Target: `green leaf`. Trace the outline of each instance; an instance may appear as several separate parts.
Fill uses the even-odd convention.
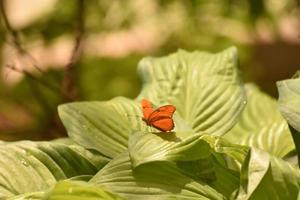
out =
[[[296,160],[299,168],[300,164],[300,134],[297,130],[290,126],[289,126],[293,139],[296,149],[296,154],[297,158],[293,157],[295,156],[294,152],[290,152],[292,153],[285,157],[290,163],[296,164],[295,163]]]
[[[71,139],[67,137],[63,138],[59,138],[52,140],[51,141],[51,142],[56,143],[68,145],[76,145],[76,143]]]
[[[224,159],[219,155],[216,154],[220,153],[229,156],[237,157],[242,162],[247,152],[242,152],[243,156],[239,152],[245,148],[240,146],[235,145],[234,149],[228,150],[231,148],[225,141],[221,142],[222,139],[216,138],[210,135],[204,135],[203,133],[199,133],[184,139],[181,139],[173,133],[168,134],[164,133],[158,134],[150,134],[152,133],[145,134],[137,132],[129,137],[129,149],[132,167],[138,167],[144,164],[148,164],[152,162],[163,161],[173,162],[191,178],[207,182],[211,186],[220,191],[225,196],[229,197],[233,191],[237,189],[239,184],[239,173],[229,169]],[[235,155],[231,153],[235,151]],[[213,154],[210,153],[214,150]]]
[[[148,131],[146,132],[152,131],[151,127],[147,126],[145,122],[141,119],[143,115],[140,102],[135,101],[130,99],[119,97],[118,97],[108,101],[107,102],[107,106],[111,107],[114,111],[118,113],[122,118],[121,120],[127,125],[128,129],[127,135],[127,139],[128,141],[129,134],[133,131]],[[126,141],[126,145],[127,147],[127,143]]]
[[[76,176],[83,175],[93,175],[106,164],[109,160],[96,152],[87,150],[80,146],[76,145],[69,145],[47,142],[36,142],[22,141],[24,142],[5,143],[1,143],[0,150],[0,199],[21,194],[44,190],[54,185],[58,180],[62,180]]]
[[[117,195],[110,192],[106,191],[100,187],[89,184],[85,182],[75,181],[61,181],[56,184],[54,188],[49,195],[48,200],[101,200],[120,200],[124,199],[122,198]]]
[[[248,102],[246,107],[242,114],[240,119],[233,129],[226,134],[225,138],[229,140],[230,142],[248,146],[255,147],[262,149],[270,153],[275,156],[282,157],[286,155],[295,148],[287,123],[281,115],[278,109],[276,101],[272,98],[258,89],[255,85],[251,84],[247,84],[246,89],[248,98]]]
[[[204,132],[213,135],[222,135],[232,128],[245,104],[245,97],[242,83],[238,77],[236,49],[231,48],[217,54],[198,52],[188,53],[183,50],[164,58],[146,58],[140,62],[139,70],[144,80],[144,87],[136,102],[125,98],[116,98],[106,102],[87,102],[66,104],[59,107],[59,113],[71,139],[85,147],[95,149],[107,156],[114,159],[95,176],[89,181],[129,199],[141,199],[150,198],[154,195],[156,199],[176,198],[183,199],[223,199],[230,196],[237,187],[238,180],[236,172],[229,170],[226,161],[222,156],[237,157],[241,163],[245,152],[245,147],[239,148],[235,145],[221,146],[222,142],[211,136],[205,137]],[[143,122],[140,102],[141,98],[147,98],[157,106],[168,104],[174,104],[177,108],[174,117],[176,133],[158,133]],[[186,168],[192,161],[195,168]],[[218,179],[211,179],[211,170]],[[204,177],[193,176],[193,171],[197,174],[204,175]],[[210,184],[204,183],[205,178],[209,178]],[[126,151],[127,147],[129,137],[129,155]],[[224,195],[216,191],[213,187],[221,191]],[[227,185],[222,187],[221,180]],[[212,168],[205,172],[206,168],[211,166]],[[210,155],[213,150],[215,155]],[[138,132],[132,136],[132,132]]]
[[[8,200],[45,200],[45,197],[47,193],[45,192],[47,191],[39,191],[37,192],[27,193],[20,195],[15,196],[7,198],[5,199]]]
[[[240,181],[240,175],[239,171],[237,171],[230,169],[226,162],[225,158],[218,155],[216,157],[215,153],[213,157],[212,155],[212,162],[213,166],[212,166],[215,173],[216,179],[211,183],[208,184],[210,185],[229,199],[232,195],[232,193],[238,189]]]
[[[90,182],[118,194],[127,199],[133,199],[137,200],[142,199],[149,199],[154,198],[158,200],[163,199],[225,199],[222,195],[206,184],[192,179],[186,176],[180,169],[168,162],[154,162],[142,165],[134,169],[133,170],[128,152],[121,155],[115,158],[92,178]]]
[[[148,127],[142,120],[142,112],[139,100],[144,97],[160,106],[165,103],[172,103],[178,108],[174,115],[175,129],[179,136],[185,138],[203,130],[210,134],[220,135],[223,134],[232,127],[244,106],[245,98],[242,85],[238,77],[236,48],[231,48],[217,54],[213,54],[201,52],[188,53],[184,51],[180,51],[167,57],[154,59],[148,58],[141,61],[139,69],[145,82],[143,89],[137,101],[119,97],[106,102],[91,102],[71,103],[59,106],[59,114],[66,128],[71,139],[87,148],[95,149],[107,156],[112,158],[120,154],[127,149],[127,144],[130,133],[134,131],[148,131],[155,132],[154,128]]]
[[[234,144],[231,143],[222,137],[218,137],[208,136],[206,135],[202,138],[207,142],[208,142],[213,150],[217,153],[219,153],[227,156],[235,160],[238,164],[242,164],[243,163],[246,156],[249,148],[245,146]]]
[[[191,161],[206,158],[210,155],[210,147],[208,143],[201,138],[202,133],[193,135],[188,138],[181,140],[180,138],[176,137],[175,133],[164,133],[158,134],[144,133],[138,132],[130,136],[128,144],[129,151],[133,167],[136,167],[140,165],[148,162],[159,161]],[[163,139],[164,136],[165,138],[167,134],[173,139],[173,141]]]
[[[289,123],[291,134],[293,138],[296,147],[298,159],[298,166],[300,162],[300,110],[299,105],[300,107],[300,71],[297,71],[295,75],[290,79],[277,82],[277,86],[279,94],[279,97],[278,102],[280,111],[283,116],[287,121]]]
[[[171,104],[176,106],[178,115],[185,120],[188,127],[196,132],[203,132],[215,135],[224,135],[235,123],[246,102],[244,92],[237,68],[238,63],[237,58],[237,52],[236,48],[230,48],[216,54],[195,51],[191,53],[181,50],[164,58],[144,58],[139,64],[139,71],[144,82],[143,89],[138,98],[139,99],[146,98],[158,106],[166,104]]]
[[[251,148],[248,155],[242,168],[241,177],[241,183],[239,192],[237,198],[238,200],[242,200],[273,199],[279,199],[292,200],[297,199],[300,188],[300,171],[288,163],[284,161],[279,158],[272,156],[266,152],[255,148]]]
[[[92,148],[97,150],[109,157],[113,157],[119,154],[124,151],[127,147],[127,141],[129,130],[129,122],[123,118],[123,116],[116,112],[113,107],[109,106],[114,102],[80,102],[78,103],[71,103],[59,106],[59,114],[68,132],[70,138],[71,138],[76,142],[88,148]]]
[[[140,105],[135,101],[122,97],[118,97],[106,102],[88,102],[70,103],[59,106],[59,114],[68,132],[69,137],[73,139],[77,143],[82,145],[87,148],[95,149],[107,156],[112,158],[118,155],[127,149],[128,138],[130,133],[134,130],[138,130],[147,131],[151,130],[142,120],[142,113]]]
[[[279,108],[281,112],[284,117],[293,128],[300,132],[300,71],[299,71],[294,75],[293,79],[290,79],[277,82],[277,86],[279,94],[279,101],[278,99],[279,104]]]
[[[76,200],[120,200],[124,199],[122,198],[117,195],[110,192],[106,191],[100,187],[89,184],[87,182],[79,181],[74,181],[66,180],[64,181],[60,181],[51,188],[47,190],[38,192],[28,193],[21,195],[16,196],[6,199],[9,200],[64,200],[71,200],[69,199]]]

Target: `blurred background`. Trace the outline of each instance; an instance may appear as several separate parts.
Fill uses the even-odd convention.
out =
[[[106,100],[119,95],[134,98],[139,92],[141,84],[136,72],[137,63],[143,56],[163,56],[173,52],[180,48],[188,50],[204,50],[216,52],[233,45],[238,47],[242,73],[245,81],[253,81],[260,85],[263,90],[275,97],[277,96],[275,81],[291,77],[296,70],[300,68],[300,0],[294,0],[180,0],[92,0],[88,1],[80,0],[0,0],[0,22],[0,139],[10,141],[22,139],[45,140],[65,136],[65,132],[57,116],[57,106],[66,102],[92,100]]]

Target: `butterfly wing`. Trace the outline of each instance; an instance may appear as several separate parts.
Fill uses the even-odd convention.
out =
[[[176,110],[176,108],[174,106],[170,105],[166,105],[157,109],[150,114],[149,119],[149,124],[158,129],[165,132],[167,131],[171,131],[174,127],[174,122],[172,118],[174,113]]]
[[[148,121],[150,116],[154,111],[153,107],[152,106],[151,102],[145,99],[143,99],[141,103],[143,114],[144,120]]]
[[[174,122],[172,118],[163,118],[152,122],[151,125],[159,130],[164,132],[171,131],[174,127]]]
[[[176,110],[175,106],[171,105],[166,105],[161,107],[160,107],[152,112],[150,116],[149,117],[150,122],[154,120],[154,121],[163,117],[166,118],[172,118],[174,113]]]

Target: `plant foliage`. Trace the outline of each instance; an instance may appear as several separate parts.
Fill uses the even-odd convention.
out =
[[[230,199],[292,199],[298,199],[300,184],[300,172],[297,167],[284,160],[287,156],[295,156],[296,137],[292,137],[289,126],[296,130],[295,135],[299,132],[300,84],[298,76],[293,79],[277,83],[280,94],[278,109],[276,101],[262,92],[253,84],[245,84],[241,81],[238,69],[237,50],[233,47],[216,54],[196,51],[191,53],[181,50],[166,57],[158,58],[145,58],[140,61],[138,71],[143,81],[143,89],[136,99],[117,97],[109,101],[79,102],[64,104],[58,107],[60,117],[68,133],[69,138],[50,142],[28,142],[1,143],[0,188],[0,197],[8,199],[45,199],[56,200],[79,199],[83,200],[102,199],[120,200],[125,199],[211,199],[219,200]],[[147,98],[156,106],[171,104],[178,108],[174,115],[175,129],[171,132],[161,132],[152,127],[148,127],[142,119],[142,112],[140,102],[142,98]]]

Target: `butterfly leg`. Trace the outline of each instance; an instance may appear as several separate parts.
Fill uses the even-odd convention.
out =
[[[151,126],[150,127],[151,132],[155,132],[154,128]]]

